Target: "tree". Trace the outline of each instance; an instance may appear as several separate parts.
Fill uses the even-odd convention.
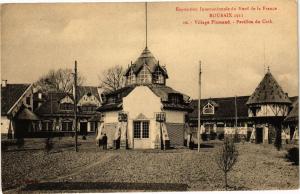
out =
[[[64,69],[61,68],[57,70],[52,69],[46,74],[41,77],[40,78],[35,84],[37,88],[41,90],[43,92],[56,91],[60,92],[71,93],[72,92],[74,83],[73,70],[68,68]],[[85,80],[83,76],[78,76],[78,82],[77,80],[78,85],[82,85],[82,84]]]
[[[101,88],[106,92],[116,91],[118,89],[122,88],[124,85],[125,84],[124,71],[123,67],[119,65],[117,65],[115,66],[103,71],[98,77],[100,82],[100,88]]]
[[[237,160],[238,156],[238,152],[235,146],[233,139],[225,138],[224,143],[221,147],[217,152],[216,157],[216,163],[217,163],[219,168],[223,171],[224,175],[225,189],[227,190],[228,185],[227,180],[227,176],[230,171],[235,164]]]

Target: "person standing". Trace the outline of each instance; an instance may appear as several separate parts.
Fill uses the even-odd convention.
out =
[[[107,137],[105,133],[102,139],[103,149],[106,150],[107,148]]]

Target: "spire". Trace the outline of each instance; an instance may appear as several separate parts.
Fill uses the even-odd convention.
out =
[[[145,32],[146,38],[145,36],[146,40],[146,49],[147,47],[147,2],[145,2],[145,25],[146,29]]]

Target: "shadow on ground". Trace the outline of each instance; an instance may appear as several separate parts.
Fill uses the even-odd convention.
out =
[[[161,191],[187,191],[189,185],[185,184],[173,183],[139,183],[119,182],[47,182],[43,183],[35,183],[27,185],[26,186],[26,187],[21,190],[26,191],[33,191],[37,190],[41,191],[52,190],[138,190]]]

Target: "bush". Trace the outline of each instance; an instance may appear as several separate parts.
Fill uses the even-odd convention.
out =
[[[286,158],[290,161],[294,163],[292,164],[299,165],[299,149],[296,147],[291,148],[289,149],[287,155],[286,153]]]
[[[228,182],[227,180],[228,174],[231,170],[237,161],[238,156],[239,154],[235,146],[234,141],[232,138],[226,138],[223,145],[220,148],[217,152],[215,157],[217,165],[218,165],[219,169],[223,171],[224,175],[224,184],[226,191],[228,187]]]
[[[17,148],[19,149],[23,148],[25,143],[24,138],[18,138],[16,142]]]

